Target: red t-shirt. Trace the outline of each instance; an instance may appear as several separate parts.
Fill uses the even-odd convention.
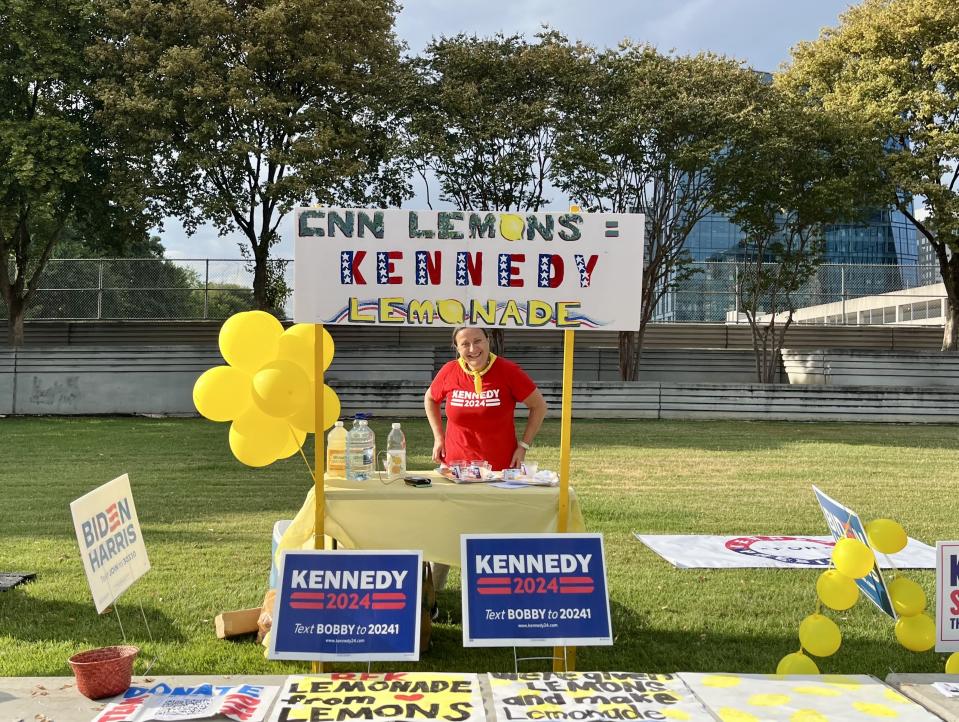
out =
[[[430,386],[430,395],[436,403],[446,402],[445,461],[460,460],[468,461],[486,459],[495,471],[508,468],[517,445],[514,417],[514,407],[537,389],[535,383],[518,365],[499,356],[489,371],[481,377],[483,390],[481,395],[476,393],[473,374],[466,374],[455,359],[442,367]]]

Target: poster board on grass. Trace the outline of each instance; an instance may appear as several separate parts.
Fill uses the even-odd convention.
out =
[[[150,569],[150,565],[131,491],[128,475],[124,474],[72,502],[70,507],[85,572],[98,614],[102,613],[134,583]]]
[[[280,587],[276,596],[268,658],[283,660],[344,661],[417,661],[419,657],[421,606],[421,552],[415,551],[288,550],[281,554]]]
[[[377,673],[363,672],[343,672],[288,677],[270,716],[270,722],[290,722],[294,720],[362,720],[368,722],[417,722],[431,720],[444,720],[460,722],[485,722],[486,718],[478,676],[470,673],[424,673],[402,672]]]
[[[858,539],[871,548],[862,522],[858,514],[813,486],[814,491],[831,533],[836,541],[846,537]],[[893,619],[898,619],[877,561],[868,575],[855,581],[861,592],[882,611]]]

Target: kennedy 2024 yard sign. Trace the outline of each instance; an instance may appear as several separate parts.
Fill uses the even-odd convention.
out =
[[[464,323],[494,328],[635,330],[639,327],[644,225],[642,214],[524,213],[305,208],[295,212],[295,321],[303,323],[405,325],[456,325]]]

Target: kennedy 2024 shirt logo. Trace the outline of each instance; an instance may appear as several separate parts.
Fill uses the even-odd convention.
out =
[[[465,408],[478,407],[493,407],[500,406],[500,389],[495,389],[485,390],[479,393],[457,389],[451,392],[451,396],[448,402],[449,406],[467,407]]]
[[[540,534],[536,535],[463,535],[461,545],[463,572],[464,646],[508,646],[534,643],[541,644],[612,645],[608,595],[606,583],[602,536],[594,534]]]
[[[283,554],[283,569],[271,636],[270,659],[348,660],[418,660],[421,552],[363,551],[338,550],[334,551],[288,551]]]

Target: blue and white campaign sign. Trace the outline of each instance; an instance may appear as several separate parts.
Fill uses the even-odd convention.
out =
[[[936,547],[937,561],[936,570],[936,644],[935,648],[937,652],[959,652],[959,541],[938,541]]]
[[[151,568],[139,523],[128,476],[124,474],[70,503],[71,512],[85,572],[97,612],[102,613],[124,592]]]
[[[611,621],[605,571],[603,537],[599,534],[572,534],[476,535],[461,535],[463,630],[464,647],[563,645],[612,645]]]
[[[871,548],[862,522],[858,514],[822,492],[817,487],[812,486],[835,541],[846,537],[858,539]],[[897,618],[878,564],[874,564],[872,571],[866,577],[855,580],[861,592],[868,598],[882,611],[894,619]]]
[[[421,577],[421,551],[310,551],[284,551],[281,557],[281,584],[276,596],[268,657],[273,659],[332,661],[341,660],[371,661],[384,660],[417,661],[419,656]]]

